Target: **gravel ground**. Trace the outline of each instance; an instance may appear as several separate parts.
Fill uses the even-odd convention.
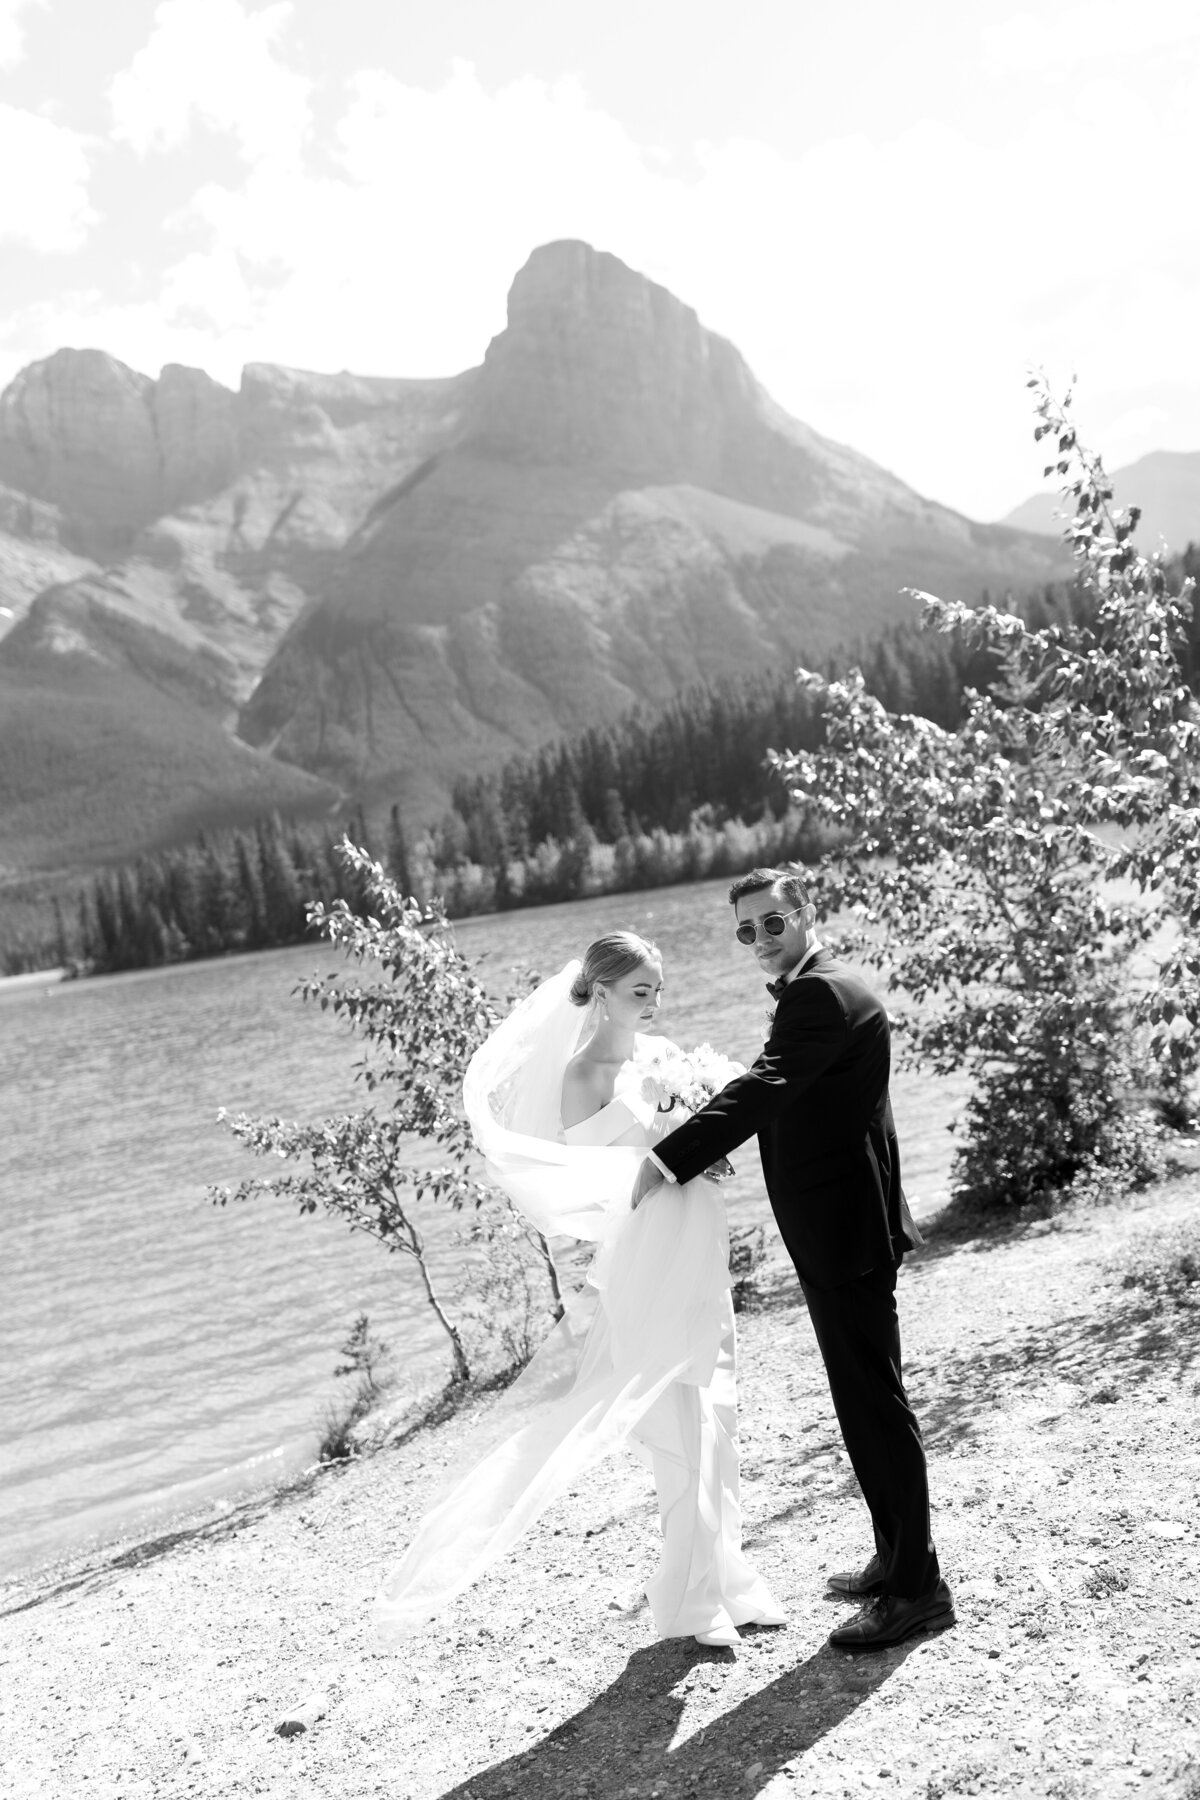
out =
[[[630,1602],[654,1562],[655,1514],[648,1474],[624,1455],[598,1470],[437,1626],[396,1654],[373,1645],[366,1615],[379,1576],[472,1427],[472,1409],[298,1492],[6,1588],[0,1655],[0,1791],[14,1800],[136,1800],[149,1796],[500,1800],[505,1797],[863,1796],[1156,1796],[1200,1800],[1200,1289],[1158,1307],[1121,1286],[1121,1271],[1197,1216],[1200,1182],[1194,1175],[1119,1206],[978,1237],[942,1230],[904,1269],[899,1290],[911,1394],[928,1436],[937,1543],[959,1610],[955,1629],[858,1659],[830,1651],[824,1639],[849,1609],[822,1596],[826,1571],[866,1560],[868,1520],[836,1433],[819,1360],[794,1282],[774,1263],[740,1329],[746,1542],[791,1616],[787,1628],[755,1631],[737,1653],[655,1640],[646,1608]]]

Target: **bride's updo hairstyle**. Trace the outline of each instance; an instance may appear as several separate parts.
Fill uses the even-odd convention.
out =
[[[661,954],[656,945],[631,932],[617,931],[605,935],[592,942],[584,952],[581,969],[569,991],[569,998],[574,1005],[585,1006],[592,1000],[596,982],[604,984],[618,979],[646,963],[661,960]]]

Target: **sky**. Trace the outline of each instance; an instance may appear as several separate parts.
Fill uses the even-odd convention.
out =
[[[447,375],[476,364],[504,322],[507,287],[537,244],[580,237],[663,283],[738,347],[774,398],[797,418],[880,462],[922,492],[981,520],[998,518],[1043,484],[1025,376],[1041,366],[1060,390],[1075,376],[1080,435],[1115,468],[1153,449],[1200,450],[1200,151],[1200,9],[1195,0],[1047,0],[1019,9],[964,0],[590,0],[0,0],[0,384],[61,345],[95,345],[154,376],[166,361],[196,365],[234,386],[246,361],[405,376]]]

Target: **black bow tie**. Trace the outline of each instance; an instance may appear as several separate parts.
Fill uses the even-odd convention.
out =
[[[776,980],[767,983],[767,989],[772,998],[777,1001],[781,998],[788,985],[787,977],[782,977]]]

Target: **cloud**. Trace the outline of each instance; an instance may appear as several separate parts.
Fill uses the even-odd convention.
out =
[[[1111,77],[1077,86],[1067,106],[1036,113],[1002,140],[924,122],[881,144],[859,138],[830,143],[788,164],[755,146],[725,146],[711,152],[700,192],[712,203],[710,239],[722,247],[725,263],[696,261],[694,286],[709,322],[728,330],[735,321],[759,374],[792,411],[899,470],[917,486],[981,516],[996,515],[1037,483],[1042,465],[1030,446],[1022,376],[1027,363],[1044,364],[1060,383],[1079,370],[1081,403],[1101,435],[1108,420],[1127,414],[1140,387],[1168,387],[1200,443],[1200,367],[1194,323],[1200,296],[1200,244],[1176,183],[1195,158],[1189,139],[1200,84],[1186,71],[1158,109]],[[749,308],[739,294],[749,275],[754,298]]]
[[[10,67],[19,62],[24,54],[24,45],[19,16],[38,0],[0,0],[0,68]]]
[[[194,313],[214,304],[214,326],[237,330],[254,355],[386,371],[450,372],[479,357],[489,337],[504,325],[503,298],[512,275],[536,244],[558,236],[583,236],[647,266],[654,260],[684,190],[651,170],[641,151],[616,122],[590,102],[576,83],[520,81],[489,95],[469,68],[460,65],[435,94],[411,88],[382,72],[363,73],[352,83],[320,176],[310,174],[298,158],[259,165],[237,189],[208,183],[176,222],[210,245],[170,271],[171,303]],[[240,299],[229,279],[231,256],[242,275]]]
[[[309,81],[285,66],[274,49],[293,13],[286,0],[250,14],[238,0],[162,0],[155,13],[152,33],[127,69],[115,76],[109,91],[114,137],[142,153],[182,146],[196,122],[235,138],[249,161],[296,154],[309,123]]]
[[[81,246],[96,216],[89,204],[87,191],[90,171],[86,139],[37,115],[0,103],[0,169],[10,172],[0,184],[0,240],[23,243],[38,251],[54,253],[71,251]]]
[[[1039,13],[1019,12],[984,29],[982,36],[987,60],[997,73],[1052,76],[1077,72],[1086,65],[1105,60],[1123,61],[1200,40],[1200,12],[1191,0],[1090,0],[1085,4],[1070,6],[1054,15],[1047,8]]]
[[[153,357],[197,362],[229,382],[250,359],[405,375],[451,374],[477,360],[504,320],[503,293],[533,247],[556,237],[583,237],[668,286],[743,350],[758,376],[790,412],[895,469],[919,488],[981,517],[997,516],[1036,485],[1042,462],[1033,448],[1023,378],[1028,362],[1043,363],[1063,381],[1077,368],[1090,434],[1114,464],[1142,452],[1147,404],[1169,411],[1159,441],[1200,442],[1200,359],[1194,325],[1200,293],[1200,248],[1175,178],[1193,165],[1200,67],[1185,43],[1150,89],[1119,65],[1076,78],[1062,104],[1023,114],[1001,133],[920,120],[887,139],[848,134],[793,157],[749,139],[697,145],[687,165],[665,161],[592,101],[578,82],[522,79],[489,91],[466,63],[429,91],[376,69],[354,77],[311,163],[306,88],[281,59],[285,6],[249,15],[231,0],[166,0],[147,45],[113,92],[125,140],[140,150],[179,142],[193,120],[233,134],[251,162],[238,185],[202,184],[175,220],[182,242],[151,299],[97,313],[88,298],[11,322],[4,341],[39,355],[63,340],[66,319],[93,320],[86,338],[153,372]],[[37,343],[51,316],[61,323],[52,343]],[[1145,0],[1164,33],[1169,9]]]

